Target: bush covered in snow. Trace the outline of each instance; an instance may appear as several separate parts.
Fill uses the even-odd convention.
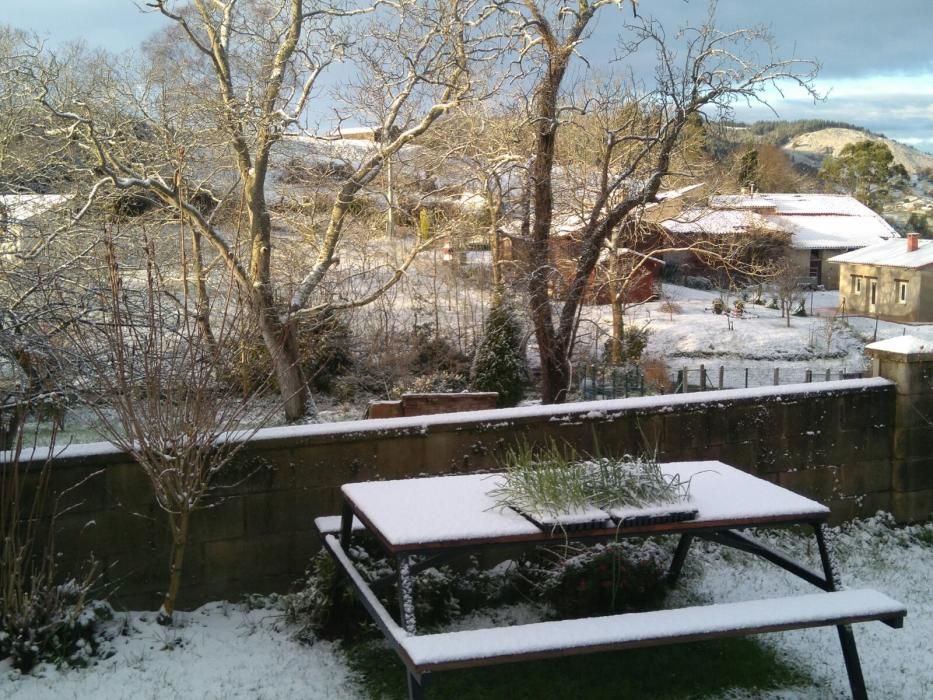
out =
[[[98,633],[100,623],[112,619],[114,613],[108,603],[97,601],[89,603],[85,600],[86,589],[74,580],[61,585],[34,590],[11,612],[5,604],[3,617],[0,621],[0,660],[10,658],[13,667],[26,674],[38,663],[45,661],[58,665],[85,666],[95,656],[109,656],[109,646]]]

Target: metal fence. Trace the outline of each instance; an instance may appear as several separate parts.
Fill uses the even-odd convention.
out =
[[[677,370],[676,375],[673,379],[673,393],[767,386],[775,386],[785,384],[806,383],[844,379],[863,378],[864,371],[833,370],[828,368],[771,367],[767,368],[730,368],[723,366],[706,367],[702,364],[695,368],[684,367]]]
[[[658,386],[647,380],[644,371],[638,366],[616,367],[599,364],[583,364],[576,367],[573,399],[585,401],[624,398],[632,396],[643,396],[647,393],[680,393],[817,382],[844,379],[862,378],[866,374],[860,370],[817,368],[805,368],[789,366],[731,367],[723,365],[673,368],[669,383],[664,387],[665,381],[656,382]]]
[[[645,376],[640,367],[616,367],[596,364],[578,366],[576,374],[577,380],[576,385],[580,399],[585,401],[621,398],[626,398],[630,396],[643,396],[645,392]]]

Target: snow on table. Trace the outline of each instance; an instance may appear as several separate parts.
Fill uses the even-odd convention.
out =
[[[501,486],[504,478],[500,473],[462,475],[347,484],[342,487],[343,494],[355,510],[390,547],[398,549],[413,549],[419,546],[435,546],[464,541],[488,542],[504,539],[533,539],[542,533],[536,525],[509,508],[498,506],[488,492]],[[730,525],[826,519],[830,510],[821,504],[717,461],[669,462],[660,466],[667,477],[678,475],[681,480],[690,482],[689,499],[684,505],[698,510],[697,518],[686,523],[675,523],[672,527],[681,528],[723,523],[725,528]]]

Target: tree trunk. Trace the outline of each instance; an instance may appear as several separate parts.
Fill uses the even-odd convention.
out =
[[[172,532],[172,551],[170,561],[169,585],[157,617],[157,622],[162,625],[170,625],[173,620],[174,611],[180,587],[188,535],[188,528],[190,520],[190,511],[184,509],[181,513],[168,515]]]
[[[622,365],[622,352],[624,336],[624,310],[621,295],[613,292],[611,296],[612,326],[612,337],[610,341],[609,363],[613,365]]]
[[[264,343],[270,355],[284,408],[287,421],[293,421],[303,418],[306,413],[308,390],[302,375],[294,320],[280,321],[276,318],[274,310],[267,307],[259,312],[259,324]]]
[[[282,321],[277,317],[271,282],[271,222],[262,185],[264,175],[257,162],[255,179],[248,180],[245,188],[251,240],[250,277],[254,286],[252,297],[263,341],[269,353],[288,421],[295,421],[305,416],[307,403],[307,386],[302,377],[299,362],[300,358],[294,319]]]
[[[549,282],[551,268],[549,239],[553,208],[552,176],[557,134],[557,94],[566,64],[565,60],[553,60],[537,91],[535,103],[536,129],[535,157],[530,170],[533,211],[531,230],[529,292],[532,318],[540,356],[542,376],[542,403],[562,403],[566,398],[570,380],[570,367],[566,352],[569,348],[556,336],[549,294]]]
[[[193,271],[195,275],[196,291],[196,303],[197,325],[205,341],[213,353],[217,351],[217,342],[210,323],[210,300],[205,280],[205,273],[203,264],[202,239],[200,232],[192,227],[191,231],[193,266]]]

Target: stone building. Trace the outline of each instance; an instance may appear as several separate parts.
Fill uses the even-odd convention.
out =
[[[688,209],[677,217],[661,222],[665,228],[688,241],[690,237],[783,232],[791,236],[786,255],[797,277],[812,284],[830,289],[839,289],[838,268],[824,264],[830,256],[899,237],[898,233],[879,215],[850,196],[831,194],[752,193],[737,195],[721,195],[710,197],[708,206]]]
[[[909,234],[906,240],[898,239],[863,248],[830,258],[828,262],[838,265],[840,284],[840,309],[848,313],[875,316],[882,319],[903,322],[933,322],[933,240],[920,240],[918,234]]]

